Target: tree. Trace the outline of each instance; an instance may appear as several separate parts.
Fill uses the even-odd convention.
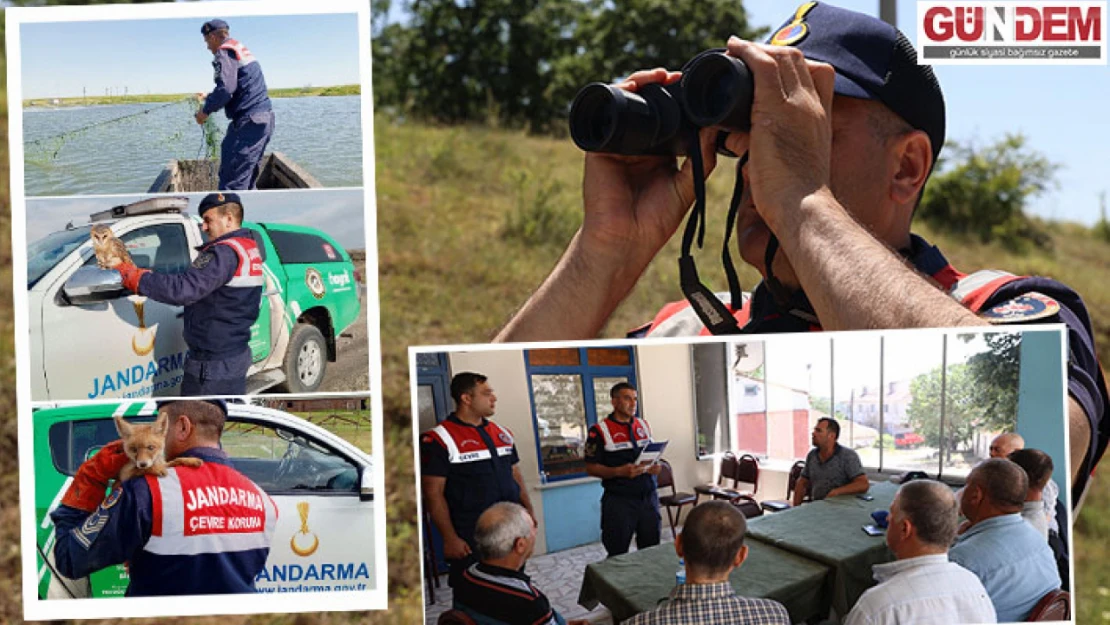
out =
[[[940,366],[911,380],[911,403],[907,410],[907,417],[913,429],[924,437],[927,445],[940,448],[950,459],[954,452],[970,449],[977,432],[1012,429],[1016,421],[1018,380],[1020,373],[1020,335],[993,333],[984,335],[989,349],[970,358],[967,363],[949,365],[944,383],[945,393],[943,435],[941,429],[941,398],[942,370]]]
[[[722,47],[730,34],[756,38],[762,31],[750,31],[742,4],[733,0],[411,0],[409,24],[384,26],[374,44],[374,89],[376,106],[444,123],[487,122],[528,128],[531,132],[563,131],[568,107],[578,89],[592,81],[607,82],[641,68],[664,66],[678,68],[703,48]]]
[[[1028,201],[1056,184],[1054,176],[1059,166],[1037,152],[1026,147],[1025,138],[1020,134],[1014,134],[982,149],[970,143],[965,145],[949,141],[946,149],[953,155],[951,162],[941,158],[938,169],[926,187],[918,211],[920,218],[941,229],[976,236],[981,242],[998,241],[1014,250],[1021,251],[1029,246],[1048,247],[1051,241],[1045,232],[1023,212]]]

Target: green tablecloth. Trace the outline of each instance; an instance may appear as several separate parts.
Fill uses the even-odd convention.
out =
[[[600,602],[610,610],[616,623],[653,608],[673,590],[679,562],[672,543],[650,548],[587,565],[578,601],[582,605],[591,609]],[[755,540],[748,540],[749,554],[745,563],[731,574],[730,581],[740,596],[771,598],[785,604],[793,622],[800,623],[811,617],[827,613],[830,600],[831,578],[829,567]]]
[[[895,559],[885,544],[885,536],[870,536],[862,531],[862,526],[874,522],[870,515],[874,510],[889,510],[899,485],[887,482],[872,483],[869,493],[874,497],[874,501],[864,501],[853,495],[836,497],[805,504],[799,507],[749,520],[748,531],[749,543],[762,542],[826,565],[833,569],[832,590],[832,607],[843,618],[864,591],[875,584],[872,575],[872,565],[891,561]]]

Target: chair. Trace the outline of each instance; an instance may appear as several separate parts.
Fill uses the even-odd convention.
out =
[[[754,498],[758,490],[759,476],[759,462],[752,454],[743,454],[732,467],[733,472],[729,476],[732,480],[733,484],[731,489],[719,489],[711,495],[716,499],[723,499],[732,500],[742,497]],[[751,484],[751,490],[739,490],[740,483]]]
[[[693,493],[677,492],[674,483],[672,468],[668,461],[660,459],[661,470],[657,478],[658,488],[670,487],[672,494],[659,497],[659,501],[666,509],[673,539],[676,535],[675,526],[680,523],[682,508],[686,505],[695,503],[697,498]],[[676,515],[672,518],[671,507],[677,507]]]
[[[468,615],[464,612],[456,609],[451,609],[441,614],[437,621],[437,625],[476,625],[476,622]]]
[[[425,505],[422,523],[422,529],[424,533],[423,548],[423,557],[424,585],[427,591],[428,603],[435,604],[435,588],[439,588],[440,584],[437,567],[433,543],[432,525],[430,515]]]
[[[1026,619],[1027,622],[1055,621],[1068,621],[1071,615],[1070,596],[1068,592],[1057,589],[1046,594],[1034,607]]]
[[[735,455],[731,452],[725,452],[722,457],[716,482],[712,483],[695,486],[695,500],[694,504],[695,506],[702,495],[713,497],[715,493],[723,491],[722,485],[725,480],[730,479],[733,474],[735,474],[738,461]]]
[[[741,512],[748,519],[764,515],[764,512],[760,505],[753,497],[746,495],[740,495],[728,501]]]
[[[792,508],[792,495],[796,487],[797,482],[805,466],[805,461],[796,461],[792,467],[789,474],[787,487],[786,498],[783,500],[769,500],[762,502],[762,508],[767,511],[772,512],[777,512]]]

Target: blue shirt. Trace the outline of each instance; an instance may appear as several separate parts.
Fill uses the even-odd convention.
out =
[[[1040,533],[1024,520],[1019,513],[1014,513],[991,518],[976,524],[959,537],[949,552],[949,559],[976,574],[985,588],[995,608],[999,622],[1011,622],[1024,621],[1032,609],[1043,596],[1062,585],[1051,549]]]

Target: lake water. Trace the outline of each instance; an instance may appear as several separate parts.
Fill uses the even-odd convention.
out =
[[[25,110],[23,114],[24,138],[25,192],[26,196],[134,193],[145,193],[168,162],[176,158],[194,159],[204,155],[203,131],[193,118],[193,103],[183,102],[177,104],[155,103]],[[275,128],[267,151],[281,151],[328,187],[362,187],[362,149],[359,96],[274,98]],[[118,122],[110,123],[67,136],[64,142],[37,140],[144,111],[149,112]],[[223,134],[228,124],[222,112],[213,116]]]

